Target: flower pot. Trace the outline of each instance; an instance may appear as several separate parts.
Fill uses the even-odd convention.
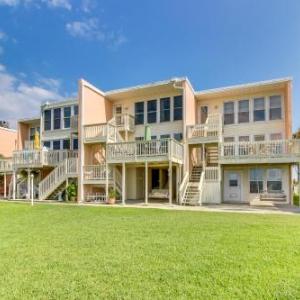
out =
[[[116,198],[114,197],[111,198],[111,196],[108,200],[108,204],[115,204],[116,200]]]

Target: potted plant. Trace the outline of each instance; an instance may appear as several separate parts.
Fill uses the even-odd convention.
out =
[[[66,191],[67,195],[69,201],[73,201],[74,202],[76,200],[77,196],[77,187],[76,183],[72,182],[73,183],[70,183],[67,187]]]
[[[117,196],[118,198],[118,194],[117,190],[116,190],[112,188],[109,189],[108,200],[108,204],[115,204],[116,200]]]

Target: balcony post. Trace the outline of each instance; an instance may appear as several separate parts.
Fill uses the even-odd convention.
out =
[[[108,165],[106,162],[105,169],[105,187],[106,201],[108,201],[108,184],[109,186],[108,177]]]
[[[124,162],[122,164],[122,204],[125,205],[125,201],[126,187],[125,185],[126,181],[126,177],[125,179],[126,173],[126,168],[125,170],[126,166]]]
[[[145,165],[145,204],[148,205],[148,163],[146,160]]]
[[[6,194],[7,183],[6,182],[6,173],[4,173],[4,197],[5,199],[7,195]]]
[[[14,169],[13,174],[13,193],[12,197],[13,195],[13,200],[17,199],[16,198],[16,173]]]
[[[30,172],[31,174],[30,169],[28,169],[27,172],[27,197],[26,197],[29,201],[30,197]]]
[[[172,205],[172,162],[173,161],[169,160],[169,179],[168,177],[169,181],[169,205]]]

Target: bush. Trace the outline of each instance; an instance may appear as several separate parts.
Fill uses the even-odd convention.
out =
[[[294,194],[293,197],[293,203],[295,206],[299,206],[299,195],[298,194]]]
[[[71,201],[75,201],[77,196],[77,185],[73,182],[74,183],[70,183],[68,186],[66,191],[68,196],[68,200]]]

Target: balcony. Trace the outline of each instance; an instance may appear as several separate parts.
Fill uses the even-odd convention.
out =
[[[45,150],[47,151],[41,150],[23,150],[21,151],[14,151],[13,156],[12,163],[14,167],[19,168],[38,168],[44,166],[55,166],[59,163],[67,158],[78,158],[78,152],[70,150]]]
[[[103,124],[98,124],[88,125],[84,126],[84,142],[87,143],[98,143],[115,142],[116,140],[116,126],[109,123],[101,123]]]
[[[107,162],[111,163],[130,162],[146,162],[144,161],[153,162],[168,161],[172,161],[176,163],[183,163],[183,145],[180,143],[172,139],[164,139],[162,140],[138,141],[117,143],[107,144]]]
[[[83,166],[83,175],[84,183],[95,184],[105,184],[106,182],[106,164],[101,164],[99,165],[87,165]],[[110,167],[108,170],[108,179],[110,182],[113,178],[112,171]]]
[[[221,164],[262,163],[288,163],[299,162],[300,156],[300,139],[293,139],[291,140],[280,140],[257,142],[239,142],[221,143],[219,147],[219,160]]]
[[[222,124],[221,115],[219,114],[209,114],[205,123],[203,124],[199,124],[188,126],[187,127],[187,136],[188,142],[189,144],[208,143],[215,143],[219,142],[222,131]]]
[[[0,171],[1,173],[12,172],[13,168],[12,167],[12,159],[0,159]]]
[[[134,118],[132,115],[128,114],[117,114],[113,119],[112,124],[114,124],[120,132],[121,131],[125,131],[134,132],[135,127]]]

